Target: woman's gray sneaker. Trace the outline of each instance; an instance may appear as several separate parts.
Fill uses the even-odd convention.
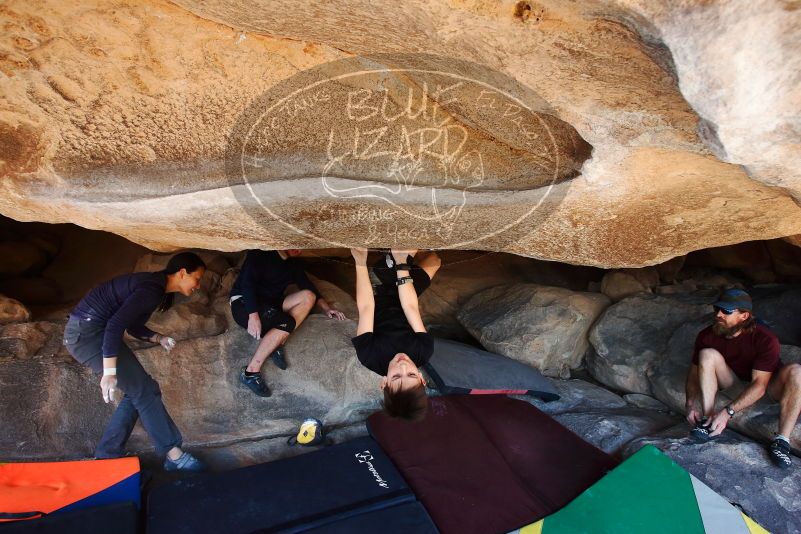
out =
[[[785,469],[790,467],[792,463],[790,453],[790,447],[789,443],[782,439],[776,438],[769,447],[769,454],[774,464],[779,467]]]
[[[264,381],[260,374],[248,375],[246,373],[247,366],[243,366],[241,370],[239,379],[241,383],[246,386],[257,395],[261,397],[271,397],[271,392]]]
[[[164,466],[165,471],[175,471],[198,472],[206,471],[206,465],[188,452],[184,451],[180,457],[176,460],[172,460],[168,457],[165,459]]]

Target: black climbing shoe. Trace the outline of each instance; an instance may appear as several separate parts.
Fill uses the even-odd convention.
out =
[[[246,386],[257,395],[261,397],[271,397],[271,392],[264,381],[260,374],[254,375],[245,375],[247,367],[246,366],[242,368],[239,379],[241,383]]]
[[[783,469],[787,469],[791,466],[790,447],[789,442],[779,438],[773,440],[773,441],[769,447],[769,454],[773,463],[777,466]]]
[[[710,436],[711,430],[711,422],[707,420],[698,422],[690,431],[690,436],[699,442],[704,442],[714,439],[718,436],[712,437]]]
[[[278,368],[282,370],[286,370],[288,366],[284,349],[283,347],[278,347],[270,356],[272,361]]]

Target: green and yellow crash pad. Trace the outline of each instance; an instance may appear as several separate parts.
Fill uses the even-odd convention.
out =
[[[559,511],[509,534],[576,534],[580,533],[641,534],[662,534],[767,534],[767,531],[652,445],[646,445]]]

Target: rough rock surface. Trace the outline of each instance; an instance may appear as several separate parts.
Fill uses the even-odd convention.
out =
[[[45,355],[60,356],[69,358],[69,353],[62,347],[62,335],[65,323],[56,323],[44,321],[36,322],[22,322],[0,326],[0,361],[7,358],[28,359],[36,357],[40,353]]]
[[[182,432],[188,447],[220,446],[290,434],[305,417],[316,417],[328,424],[340,424],[362,420],[365,414],[377,408],[379,398],[378,377],[358,363],[349,338],[355,330],[354,322],[331,320],[319,315],[311,315],[286,344],[290,368],[282,372],[268,362],[263,369],[265,377],[274,394],[268,399],[258,398],[238,383],[238,373],[253,353],[255,341],[242,329],[237,328],[220,335],[181,341],[168,356],[159,346],[136,351],[144,366],[160,384],[167,407]],[[90,456],[111,411],[111,407],[102,403],[96,377],[68,357],[49,355],[40,350],[35,356],[27,359],[8,358],[0,362],[3,384],[0,390],[0,403],[5,407],[0,413],[0,455],[4,458],[73,458]],[[144,432],[137,427],[128,447],[133,451],[149,451],[151,447]]]
[[[594,378],[613,388],[631,393],[651,394],[651,387],[646,376],[649,370],[660,362],[673,332],[682,325],[697,318],[711,315],[711,303],[715,300],[715,296],[699,296],[667,297],[648,295],[640,295],[629,297],[607,308],[590,331],[589,340],[593,347],[587,358],[587,369]]]
[[[666,412],[670,410],[666,405],[653,397],[646,395],[635,393],[623,395],[623,397],[627,403],[635,407],[651,410]]]
[[[757,317],[765,321],[778,337],[782,344],[801,346],[801,330],[799,318],[801,314],[801,286],[773,286],[775,287],[758,288],[752,292],[754,299],[754,311]]]
[[[628,443],[637,438],[652,435],[669,427],[674,426],[681,420],[676,416],[639,408],[629,407],[612,410],[589,412],[575,412],[559,414],[554,416],[557,421],[590,443],[610,454],[619,454]]]
[[[601,292],[610,298],[614,303],[626,297],[642,292],[650,293],[659,283],[659,274],[655,267],[647,267],[642,269],[629,269],[621,271],[611,271],[606,273],[603,278],[601,284]]]
[[[429,287],[419,299],[422,317],[429,330],[439,336],[455,339],[469,335],[457,319],[458,311],[471,297],[482,290],[497,286],[520,282],[528,282],[577,290],[583,290],[587,287],[588,279],[596,273],[595,269],[554,264],[508,254],[486,253],[466,253],[459,251],[444,251],[440,253],[442,265]]]
[[[16,300],[0,294],[0,324],[25,321],[29,320],[31,316],[30,312],[23,304]]]
[[[801,234],[799,155],[793,117],[798,108],[800,12],[777,0],[752,1],[744,10],[732,4],[622,0],[614,2],[527,2],[528,9],[516,10],[513,2],[331,2],[310,5],[278,0],[97,2],[13,0],[2,7],[0,149],[3,158],[0,212],[19,220],[67,221],[113,232],[162,251],[191,246],[235,251],[253,247],[320,247],[320,240],[383,247],[396,244],[509,251],[534,257],[588,265],[626,267],[655,264],[696,249],[742,241]],[[261,136],[245,155],[265,185],[249,198],[242,183],[229,188],[227,141],[238,128],[262,116],[263,108],[250,107],[263,92],[304,83],[294,75],[330,62],[379,53],[414,55],[403,60],[387,58],[355,65],[432,69],[443,56],[461,78],[487,80],[521,103],[501,110],[475,88],[454,105],[434,90],[420,100],[444,112],[469,139],[468,150],[433,159],[430,138],[407,136],[388,119],[425,80],[410,74],[387,76],[388,115],[354,118],[344,113],[341,97],[319,93],[295,104],[276,144]],[[398,198],[334,198],[319,178],[326,169],[340,192],[356,187],[406,186]],[[329,133],[337,140],[356,139],[355,157],[330,158]],[[430,188],[439,184],[434,222],[420,223],[432,200]],[[532,121],[523,128],[502,114],[518,111]],[[406,134],[427,126],[419,116],[406,122]],[[378,84],[365,82],[378,97]]]
[[[588,348],[587,333],[590,327],[609,302],[603,295],[532,284],[515,284],[494,287],[475,294],[459,311],[458,320],[487,350],[533,365],[546,375],[567,378],[570,370],[579,367]]]
[[[542,411],[550,415],[554,415],[571,412],[592,412],[616,409],[626,407],[626,402],[619,396],[612,392],[594,384],[578,379],[569,379],[565,380],[553,379],[552,383],[560,396],[560,400],[545,402],[530,396],[515,396],[515,398],[529,402]]]
[[[773,466],[764,447],[732,432],[727,432],[716,441],[702,444],[696,443],[686,437],[686,426],[678,426],[659,435],[633,441],[624,451],[624,456],[629,456],[648,443],[660,449],[677,463],[726,499],[742,508],[744,512],[770,531],[796,534],[801,533],[801,494],[797,491],[801,484],[801,462],[797,457],[790,470],[782,470]]]

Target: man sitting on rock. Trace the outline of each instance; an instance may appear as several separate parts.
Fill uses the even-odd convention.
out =
[[[779,431],[769,448],[770,457],[777,466],[787,469],[791,464],[789,439],[801,409],[801,364],[783,365],[779,357],[780,345],[776,335],[763,325],[757,324],[753,315],[751,297],[742,289],[730,289],[725,291],[714,305],[716,322],[699,333],[696,339],[692,363],[686,382],[686,400],[687,420],[694,426],[690,434],[702,442],[721,434],[732,417],[756,403],[767,391],[771,398],[780,403]],[[725,389],[741,381],[746,382],[745,388],[734,401],[716,413],[714,409],[716,395],[719,389]]]
[[[367,263],[367,249],[351,249],[356,265],[356,292],[359,317],[356,336],[352,339],[359,361],[366,367],[382,377],[380,384],[384,397],[384,410],[388,415],[414,421],[424,419],[428,405],[425,390],[425,380],[418,368],[429,360],[433,351],[433,338],[427,333],[419,312],[418,297],[430,284],[441,263],[435,252],[427,252],[418,256],[416,265],[412,264],[417,250],[392,250],[390,254],[384,255],[374,264],[372,272],[377,282],[374,290],[371,283]]]
[[[292,258],[299,255],[302,251],[291,249],[278,251],[249,250],[240,272],[231,290],[230,302],[233,319],[242,327],[247,329],[248,333],[260,342],[249,364],[241,369],[240,381],[260,397],[268,397],[272,394],[260,374],[261,367],[268,355],[281,370],[288,368],[283,346],[291,333],[304,321],[316,302],[328,317],[344,320],[345,316],[342,312],[330,307],[300,266]],[[300,290],[283,296],[289,284],[296,284]]]

